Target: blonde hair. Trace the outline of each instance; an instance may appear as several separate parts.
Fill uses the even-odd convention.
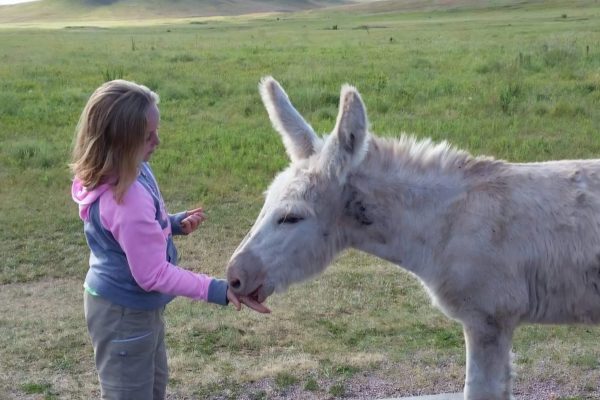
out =
[[[104,183],[113,184],[115,197],[119,203],[130,185],[136,180],[143,157],[143,147],[146,135],[148,109],[159,102],[158,95],[145,86],[124,80],[114,80],[105,83],[94,91],[83,110],[77,126],[70,167],[72,172],[89,191]]]

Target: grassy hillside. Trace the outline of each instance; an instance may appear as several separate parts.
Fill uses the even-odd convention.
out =
[[[283,84],[295,105],[318,132],[329,132],[335,123],[340,85],[348,82],[358,87],[366,103],[374,133],[394,137],[405,131],[446,141],[472,152],[520,162],[552,159],[600,157],[600,4],[595,0],[583,2],[554,1],[543,7],[536,2],[488,9],[464,7],[426,11],[317,11],[277,16],[222,18],[156,25],[108,28],[73,26],[63,29],[0,29],[0,399],[97,398],[97,382],[82,314],[82,282],[87,269],[87,250],[76,208],[70,198],[69,153],[76,120],[92,90],[108,79],[125,78],[149,85],[161,95],[161,146],[151,160],[169,209],[175,211],[203,204],[210,218],[196,235],[177,239],[183,267],[223,277],[226,261],[253,222],[262,203],[262,192],[287,161],[280,139],[272,129],[257,92],[257,83],[263,75],[273,75]],[[464,377],[464,349],[460,327],[434,310],[421,286],[412,276],[383,261],[350,251],[318,279],[295,287],[269,300],[273,315],[260,316],[177,299],[167,309],[168,341],[172,379],[169,388],[170,399],[280,399],[371,398],[461,390]],[[596,399],[600,397],[599,327],[527,326],[518,330],[515,342],[518,399]]]

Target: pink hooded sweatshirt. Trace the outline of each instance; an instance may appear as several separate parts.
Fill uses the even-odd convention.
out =
[[[227,282],[177,267],[177,253],[171,234],[181,234],[180,221],[187,216],[185,212],[173,215],[168,215],[155,180],[148,165],[144,163],[138,178],[126,192],[121,203],[117,203],[110,184],[103,184],[89,192],[76,177],[72,185],[72,198],[79,206],[79,214],[84,223],[84,230],[90,250],[90,268],[86,277],[86,289],[117,304],[138,309],[153,309],[166,305],[175,295],[227,305]]]

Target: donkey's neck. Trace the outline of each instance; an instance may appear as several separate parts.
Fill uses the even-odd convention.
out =
[[[448,241],[450,220],[464,202],[469,188],[494,170],[502,162],[484,158],[475,158],[463,151],[456,150],[444,143],[435,145],[430,140],[418,141],[409,137],[392,140],[373,137],[366,158],[355,173],[350,176],[345,187],[344,225],[349,245],[402,266],[423,277],[428,274],[427,268],[435,264],[434,258],[438,248]]]

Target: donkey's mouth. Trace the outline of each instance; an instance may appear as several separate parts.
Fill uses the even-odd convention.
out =
[[[252,292],[246,296],[256,301],[261,302],[259,299],[259,292],[262,288],[262,285],[260,285]]]
[[[274,291],[274,287],[267,283],[266,284],[262,284],[258,287],[253,292],[249,294],[249,297],[253,298],[255,300],[260,303],[263,303]]]

